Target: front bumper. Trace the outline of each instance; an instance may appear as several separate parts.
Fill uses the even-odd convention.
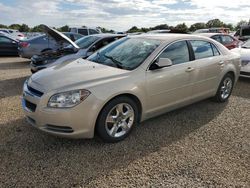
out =
[[[92,94],[87,97],[83,102],[76,106],[72,108],[51,108],[47,107],[48,98],[53,94],[38,96],[35,89],[27,86],[25,82],[23,90],[22,104],[23,110],[26,116],[28,123],[42,131],[46,132],[50,134],[62,137],[73,138],[93,138],[96,119],[98,115],[101,102]]]

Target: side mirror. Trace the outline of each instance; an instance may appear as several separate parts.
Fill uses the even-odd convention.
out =
[[[157,60],[152,64],[151,65],[149,69],[151,70],[155,70],[170,66],[172,66],[172,61],[168,58],[159,58],[157,62]]]
[[[160,68],[171,66],[172,66],[173,63],[172,62],[169,58],[159,58],[158,62],[157,63],[157,64],[159,67]]]

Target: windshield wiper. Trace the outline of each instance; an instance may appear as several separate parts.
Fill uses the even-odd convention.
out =
[[[105,57],[109,59],[119,68],[123,69],[124,67],[121,62],[120,62],[112,57],[104,54],[104,58]]]

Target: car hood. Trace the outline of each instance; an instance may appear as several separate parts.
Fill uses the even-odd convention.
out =
[[[66,42],[72,45],[74,48],[79,49],[79,46],[76,44],[70,39],[65,35],[62,33],[56,30],[45,25],[41,25],[43,29],[43,31],[54,39],[58,42]]]
[[[28,81],[28,85],[34,88],[43,92],[48,92],[54,90],[58,90],[63,89],[67,90],[67,88],[72,87],[76,87],[79,85],[84,86],[84,88],[88,88],[99,84],[103,84],[106,82],[112,81],[116,79],[121,79],[129,75],[130,71],[116,68],[96,63],[86,60],[80,59],[76,59],[78,60],[65,62],[61,64],[56,65],[40,71],[32,75]]]

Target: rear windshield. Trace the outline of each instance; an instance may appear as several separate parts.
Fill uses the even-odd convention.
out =
[[[76,41],[75,42],[80,48],[85,49],[89,47],[95,42],[100,39],[100,37],[94,36],[87,36],[83,37],[79,39]]]

